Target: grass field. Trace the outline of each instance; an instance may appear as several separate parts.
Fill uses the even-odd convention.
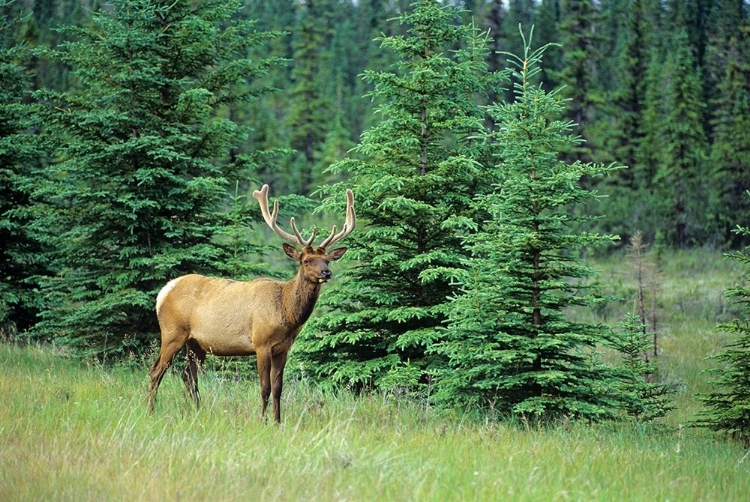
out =
[[[0,501],[176,500],[309,501],[497,501],[597,500],[602,501],[746,501],[750,496],[750,453],[705,431],[685,426],[699,406],[692,394],[709,389],[702,371],[709,363],[704,357],[719,350],[725,338],[711,331],[717,320],[733,315],[721,291],[735,279],[739,269],[716,254],[701,251],[676,255],[664,266],[662,289],[663,326],[660,361],[669,378],[680,384],[676,410],[666,418],[664,428],[606,424],[594,426],[567,422],[549,430],[498,423],[479,424],[457,417],[442,416],[419,404],[382,395],[356,398],[347,394],[328,395],[295,378],[289,379],[283,399],[284,424],[280,427],[258,421],[259,395],[257,380],[239,381],[210,370],[200,377],[204,406],[196,412],[185,397],[180,377],[173,370],[164,378],[155,415],[146,414],[147,363],[111,368],[74,361],[52,347],[0,346]],[[599,264],[602,284],[614,283],[621,294],[632,287],[617,258]],[[605,315],[617,318],[616,304]]]

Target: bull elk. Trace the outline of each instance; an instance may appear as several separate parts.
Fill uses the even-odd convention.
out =
[[[220,356],[235,356],[256,355],[261,388],[261,417],[265,416],[269,398],[272,393],[274,418],[277,423],[281,421],[280,404],[284,368],[288,353],[302,327],[313,311],[323,284],[331,278],[329,263],[342,257],[347,248],[327,249],[351,233],[356,222],[353,193],[347,189],[346,219],[341,231],[337,234],[335,224],[330,234],[317,248],[312,245],[317,229],[305,241],[297,228],[293,217],[290,222],[294,235],[288,233],[277,226],[278,200],[274,202],[273,212],[269,213],[267,184],[259,191],[254,191],[253,196],[258,200],[265,223],[284,241],[283,248],[286,255],[299,263],[299,271],[293,279],[285,282],[264,278],[243,282],[194,274],[178,277],[164,286],[157,296],[156,310],[161,333],[161,347],[158,357],[150,368],[149,411],[153,413],[156,394],[161,381],[173,358],[185,346],[187,350],[187,364],[181,376],[193,401],[199,407],[198,370],[208,353]],[[300,252],[293,245],[301,246]]]

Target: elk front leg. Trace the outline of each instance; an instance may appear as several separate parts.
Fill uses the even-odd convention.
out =
[[[272,364],[271,359],[271,355],[269,351],[261,350],[257,350],[257,363],[260,382],[262,403],[261,414],[261,421],[265,416],[268,402],[271,392],[271,368]]]
[[[287,358],[287,352],[272,357],[271,374],[271,382],[273,398],[273,404],[274,418],[276,423],[281,423],[281,418],[280,401],[282,392],[283,382],[283,373]]]

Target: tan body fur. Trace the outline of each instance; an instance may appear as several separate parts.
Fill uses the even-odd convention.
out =
[[[186,340],[192,340],[208,353],[220,356],[232,356],[255,355],[258,349],[276,353],[287,351],[300,329],[289,331],[292,326],[302,327],[297,310],[295,281],[284,283],[268,279],[260,279],[250,282],[240,282],[197,275],[188,275],[174,280],[162,290],[170,300],[166,305],[156,305],[161,329],[169,333],[181,331]],[[321,287],[317,283],[307,288],[313,306]]]

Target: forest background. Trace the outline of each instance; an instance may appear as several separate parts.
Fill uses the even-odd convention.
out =
[[[607,198],[597,212],[603,214],[602,229],[622,236],[623,243],[639,229],[646,241],[671,246],[740,247],[740,237],[730,232],[750,208],[744,193],[750,186],[746,170],[750,140],[747,136],[748,48],[748,3],[740,0],[653,1],[497,1],[449,2],[464,9],[464,20],[489,33],[488,71],[500,71],[508,65],[502,51],[517,54],[523,49],[518,26],[533,27],[535,44],[560,43],[546,52],[540,80],[548,91],[563,86],[568,103],[567,117],[576,122],[575,131],[586,141],[568,157],[629,166],[603,184]],[[257,31],[285,32],[260,49],[259,56],[284,58],[286,62],[270,69],[256,85],[273,87],[277,91],[227,111],[231,120],[250,130],[248,138],[231,150],[231,155],[275,149],[285,152],[250,173],[272,186],[272,193],[308,195],[335,176],[324,172],[328,166],[346,157],[363,133],[378,120],[372,100],[366,97],[372,86],[361,77],[364,70],[389,70],[398,56],[380,47],[379,37],[402,34],[406,27],[394,20],[411,1],[247,1],[234,17],[254,21]],[[72,36],[58,30],[61,26],[82,26],[105,1],[13,1],[4,6],[4,18],[20,20],[2,31],[3,46],[54,47]],[[68,65],[37,56],[27,63],[34,75],[31,89],[67,90],[76,85]],[[509,89],[502,95],[491,94],[490,100],[513,98]]]
[[[265,1],[184,3],[156,2],[111,3],[42,1],[3,2],[2,61],[3,124],[2,139],[2,321],[4,335],[14,339],[28,337],[66,344],[81,355],[120,358],[153,349],[157,331],[152,309],[155,292],[174,274],[198,271],[243,278],[264,274],[288,276],[290,269],[251,227],[259,218],[245,196],[262,183],[269,183],[273,194],[296,194],[283,199],[282,209],[311,225],[329,221],[311,210],[343,183],[376,180],[360,176],[355,164],[382,143],[383,103],[389,72],[402,77],[414,67],[398,66],[409,52],[396,43],[408,39],[410,24],[398,21],[414,7],[408,1]],[[534,46],[549,45],[534,79],[544,92],[563,96],[564,108],[550,117],[570,121],[570,134],[585,141],[560,143],[559,158],[570,165],[622,165],[628,168],[586,173],[577,182],[596,197],[588,205],[569,208],[587,222],[583,233],[619,236],[622,247],[637,235],[656,249],[703,247],[737,250],[748,244],[747,235],[731,231],[750,214],[750,134],[750,30],[747,2],[734,0],[670,1],[535,1],[445,2],[462,10],[449,23],[469,30],[434,42],[447,54],[459,54],[450,68],[460,78],[465,65],[486,76],[464,83],[474,101],[437,111],[463,119],[462,132],[478,126],[470,121],[481,114],[483,130],[494,132],[501,117],[472,109],[518,99],[513,83],[484,83],[513,64],[506,54],[523,54],[525,47],[518,27],[534,27]],[[441,357],[423,353],[433,329],[452,319],[444,298],[460,291],[443,278],[433,304],[417,305],[377,328],[401,333],[383,346],[369,345],[340,327],[343,318],[350,325],[362,304],[351,306],[341,319],[332,314],[352,290],[344,288],[321,307],[330,314],[313,327],[339,336],[337,355],[311,336],[301,339],[301,359],[311,362],[323,378],[326,364],[337,367],[339,383],[424,384],[425,368],[411,362]],[[127,32],[148,17],[167,34],[176,18],[189,20],[182,33],[152,51],[165,73],[134,72],[132,63],[162,42],[156,31]],[[456,243],[447,238],[411,270],[424,282],[424,271],[452,261]],[[453,124],[438,132],[438,147],[462,154]],[[364,347],[363,364],[340,368],[355,347]],[[459,213],[470,204],[446,193],[446,207]],[[365,199],[363,214],[373,223],[378,218]],[[145,90],[172,88],[181,92],[150,95]],[[125,153],[111,138],[130,138]],[[575,243],[576,253],[591,252],[584,241]],[[122,17],[114,24],[106,14],[115,11]],[[335,201],[328,198],[324,208],[336,211]],[[413,297],[416,289],[390,293]],[[357,258],[367,258],[361,241]],[[159,162],[175,166],[167,173]],[[457,162],[449,155],[440,162]]]

